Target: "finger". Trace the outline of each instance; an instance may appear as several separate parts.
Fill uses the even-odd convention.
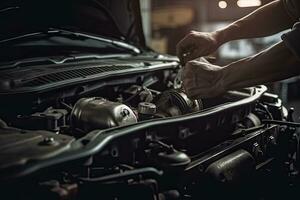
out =
[[[195,99],[207,98],[207,93],[206,93],[201,89],[196,88],[198,89],[192,89],[188,88],[187,90],[186,88],[186,94],[189,98],[194,100]]]
[[[197,90],[202,91],[206,91],[208,92],[212,90],[211,88],[211,84],[205,83],[207,82],[199,83],[194,80],[185,80],[184,79],[183,84],[185,88],[188,93],[190,92],[199,91]]]
[[[188,79],[190,80],[185,80],[183,81],[183,85],[186,90],[187,91],[191,89],[189,88],[194,88],[195,87],[194,80],[192,80]]]
[[[211,64],[207,59],[207,57],[201,57],[201,59],[200,57],[198,61],[201,62],[209,64]]]
[[[192,83],[194,84],[201,83],[202,81],[201,77],[200,79],[199,76],[199,75],[195,73],[195,71],[191,69],[186,69],[182,74],[182,80],[185,84],[189,83],[188,84]]]
[[[183,69],[182,72],[182,80],[188,79],[193,77],[194,76],[191,69],[187,64]]]
[[[195,47],[194,44],[195,46],[195,41],[193,40],[195,40],[192,33],[191,33],[186,36],[177,44],[176,49],[176,53],[178,57],[182,60],[184,56],[182,56],[186,53],[188,53],[192,52]]]
[[[203,56],[207,56],[207,54],[205,50],[206,49],[201,48],[201,46],[197,46],[192,49],[191,50],[189,55],[185,57],[186,62],[197,59],[202,62],[205,63],[209,63],[205,58],[204,60]]]
[[[188,62],[194,60],[200,57],[199,55],[200,55],[197,48],[192,48],[194,49],[190,49],[188,53],[184,56],[184,60],[186,64]]]
[[[202,79],[209,80],[214,79],[215,75],[215,73],[213,73],[213,68],[215,68],[216,67],[208,63],[203,62],[196,60],[192,60],[188,62],[187,62],[186,66],[183,71],[184,74],[186,69],[188,73],[189,72],[191,72],[196,75]]]
[[[182,47],[181,40],[176,46],[176,54],[180,60],[181,62],[183,58],[182,57],[182,53],[183,55],[182,51]]]
[[[182,77],[183,81],[185,79],[195,79],[195,76],[201,76],[201,74],[199,74],[196,68],[199,67],[196,65],[198,64],[194,62],[196,61],[189,61],[185,66],[182,71]]]
[[[195,48],[191,45],[186,48],[182,48],[181,51],[180,59],[183,65],[185,65],[188,61],[193,60],[189,57],[191,57],[191,53],[195,51]]]
[[[206,98],[210,98],[215,97],[221,95],[221,93],[220,93],[214,89],[213,89],[209,87],[198,87],[196,88],[190,88],[187,90],[186,91],[188,97],[192,99]]]
[[[189,44],[189,39],[186,37],[185,37],[177,44],[176,49],[176,53],[179,58],[182,59],[182,54],[183,56],[184,50],[185,52]]]

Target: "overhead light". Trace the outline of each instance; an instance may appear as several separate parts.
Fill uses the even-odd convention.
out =
[[[219,1],[218,6],[222,9],[228,8],[227,7],[228,5],[226,1]]]
[[[238,0],[237,3],[238,7],[244,8],[245,7],[257,7],[262,5],[262,4],[261,0]]]

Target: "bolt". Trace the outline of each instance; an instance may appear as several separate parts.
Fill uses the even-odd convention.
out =
[[[58,144],[53,137],[48,137],[44,138],[44,139],[42,143],[42,145],[53,146]]]
[[[130,113],[128,109],[124,109],[121,111],[121,115],[124,117],[128,116]]]
[[[269,138],[269,142],[272,146],[276,146],[277,145],[276,138],[274,136],[270,136]]]
[[[280,127],[280,130],[278,130],[282,133],[283,133],[287,130],[286,129],[285,127]]]
[[[190,132],[188,128],[181,128],[183,129],[179,130],[179,138],[182,139],[186,139],[188,137]]]
[[[257,142],[253,144],[253,148],[252,151],[254,154],[256,158],[261,158],[263,155],[263,151],[262,151],[260,146]]]
[[[203,165],[199,165],[198,168],[198,169],[200,172],[204,172],[205,169]]]
[[[111,156],[114,157],[118,157],[119,155],[119,151],[117,147],[113,147],[111,150]]]

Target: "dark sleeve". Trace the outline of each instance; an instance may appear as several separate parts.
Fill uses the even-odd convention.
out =
[[[282,35],[282,38],[285,44],[294,54],[296,56],[300,59],[300,22],[299,22],[297,23],[296,23],[291,31],[287,33]]]
[[[293,18],[298,20],[300,17],[300,1],[298,0],[282,0],[286,10],[287,10],[288,14]]]

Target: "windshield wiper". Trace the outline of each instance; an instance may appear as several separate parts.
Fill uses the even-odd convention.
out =
[[[94,59],[107,59],[125,57],[129,56],[131,54],[121,54],[101,55],[93,54],[89,54],[87,55],[73,55],[67,56],[47,57],[41,57],[24,59],[11,62],[8,62],[0,63],[0,70],[9,69],[25,66],[31,65],[46,64],[63,64],[68,62],[89,60]]]
[[[0,45],[12,42],[19,40],[30,38],[44,34],[48,36],[61,36],[65,35],[69,37],[74,37],[80,39],[90,39],[106,43],[108,43],[117,47],[121,47],[121,48],[130,50],[136,54],[140,54],[141,52],[138,48],[134,46],[121,41],[118,41],[104,38],[88,34],[69,30],[54,28],[50,28],[44,31],[30,33],[19,36],[14,37],[2,40],[0,40]]]

